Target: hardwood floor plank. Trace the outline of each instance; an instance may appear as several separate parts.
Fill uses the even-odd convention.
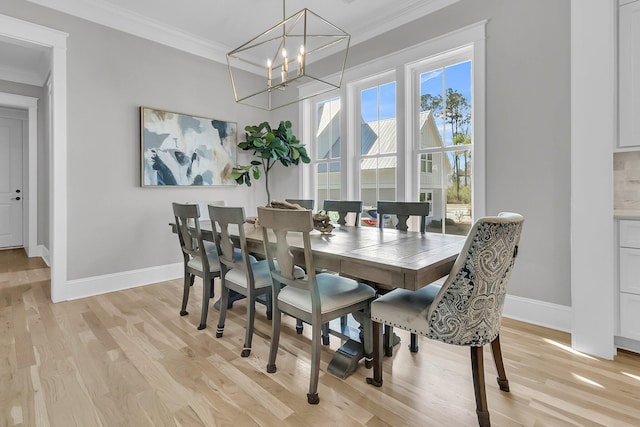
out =
[[[214,338],[218,315],[211,299],[208,327],[199,332],[200,284],[195,285],[188,306],[189,316],[179,317],[182,283],[178,280],[52,305],[46,267],[25,257],[23,250],[0,251],[0,426],[210,426],[217,425],[250,426],[461,426],[477,425],[468,348],[447,345],[420,337],[420,352],[411,354],[406,347],[410,336],[403,331],[397,331],[403,341],[384,362],[384,383],[379,389],[365,383],[365,377],[372,373],[361,364],[353,375],[342,381],[325,371],[340,341],[332,336],[330,346],[322,348],[319,384],[320,405],[307,405],[311,347],[309,326],[302,335],[295,334],[295,319],[284,317],[276,374],[266,374],[272,323],[266,319],[264,306],[258,303],[251,357],[240,358],[244,337],[246,301],[237,301],[228,313],[223,338]],[[511,392],[500,392],[495,380],[495,368],[489,348],[484,351],[487,399],[493,426],[640,426],[640,355],[622,350],[611,362],[571,351],[569,334],[504,318],[501,333],[503,357]]]

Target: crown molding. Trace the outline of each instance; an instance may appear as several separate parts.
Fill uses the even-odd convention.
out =
[[[219,62],[226,63],[226,57],[227,47],[160,22],[100,0],[27,0],[27,1],[99,24],[174,48],[199,56]]]
[[[432,0],[430,1],[417,1],[411,2],[402,9],[396,12],[394,16],[382,16],[377,20],[364,23],[357,27],[348,29],[352,36],[352,46],[360,43],[415,20],[460,1],[461,0]]]
[[[189,33],[179,29],[111,4],[102,0],[27,0],[27,1],[121,31],[196,55],[222,63],[226,65],[226,53],[233,48]],[[364,22],[356,28],[350,28],[348,32],[352,35],[351,44],[354,45],[393,29],[425,15],[448,6],[461,0],[436,0],[424,1],[412,1],[392,17],[380,16],[378,20]]]

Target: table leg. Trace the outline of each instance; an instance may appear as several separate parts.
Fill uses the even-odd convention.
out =
[[[380,323],[376,322],[372,322],[373,344],[373,377],[367,377],[366,379],[367,383],[378,387],[382,386],[382,377],[383,345],[382,328]]]
[[[229,292],[229,299],[227,307],[228,309],[232,308],[233,303],[236,301],[246,298],[245,296],[237,292],[230,289]],[[220,299],[218,299],[214,304],[214,308],[218,310],[220,309]]]

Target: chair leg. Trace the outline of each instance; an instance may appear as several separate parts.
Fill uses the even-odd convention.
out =
[[[180,312],[180,316],[183,316],[188,315],[188,311],[186,309],[188,301],[191,283],[191,279],[192,275],[191,275],[185,271],[184,280],[184,285],[181,311]]]
[[[479,424],[481,427],[490,426],[489,413],[487,403],[484,376],[483,353],[483,347],[477,347],[473,346],[470,347],[473,382],[477,409],[476,410]]]
[[[311,326],[312,328],[312,340],[311,363],[310,383],[309,390],[307,397],[309,404],[319,404],[319,397],[317,392],[318,386],[319,373],[321,349],[321,330],[323,326],[314,322]]]
[[[241,357],[248,357],[251,352],[252,338],[254,326],[255,308],[255,295],[250,295],[252,296],[247,296],[247,319],[245,339],[244,347],[241,353]]]
[[[302,334],[303,332],[303,324],[302,320],[298,319],[296,319],[296,333],[298,334]]]
[[[224,280],[222,280],[221,287],[220,303],[219,306],[220,307],[219,314],[219,318],[216,333],[216,338],[220,338],[223,336],[225,324],[227,307],[227,303],[229,298],[229,290],[226,286]]]
[[[348,316],[343,316],[340,319],[341,331],[343,334],[348,325]]]
[[[272,295],[271,293],[267,293],[266,295],[265,293],[266,305],[266,314],[267,320],[272,320],[273,313],[272,310],[273,303],[272,302]]]
[[[506,376],[505,368],[504,368],[500,342],[499,335],[491,342],[492,352],[498,375],[497,380],[500,390],[507,392],[509,392],[509,382]]]
[[[393,354],[393,327],[392,327],[388,325],[384,325],[384,355],[387,357],[391,357]]]
[[[378,387],[382,386],[382,376],[383,344],[383,329],[380,323],[373,321],[372,324],[373,357],[373,377],[366,378],[367,383]]]
[[[324,323],[321,328],[322,344],[325,345],[329,345],[330,341],[329,332],[329,323]]]
[[[360,319],[358,319],[361,329],[360,333],[363,346],[365,362],[365,366],[368,370],[372,367],[373,363],[373,345],[372,324],[369,307],[362,311],[362,315]]]
[[[281,313],[274,304],[272,327],[272,332],[270,349],[268,362],[267,367],[267,373],[275,373],[277,369],[276,364],[277,350],[278,352],[281,323]]]
[[[410,352],[418,352],[418,335],[414,333],[411,333],[410,337],[410,341],[411,341],[409,346]]]
[[[213,278],[212,280],[208,274],[203,277],[203,290],[202,307],[201,320],[200,324],[197,329],[201,330],[206,328],[207,317],[208,313],[209,299],[210,292],[213,285]]]

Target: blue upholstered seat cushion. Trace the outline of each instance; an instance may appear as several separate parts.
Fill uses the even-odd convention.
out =
[[[321,312],[324,313],[342,308],[374,297],[375,293],[374,289],[366,285],[351,279],[333,274],[325,273],[316,274],[316,279],[321,301]],[[307,312],[312,312],[310,291],[291,286],[287,286],[280,291],[278,300],[301,309]]]
[[[255,285],[255,288],[261,288],[271,286],[272,282],[268,264],[266,260],[262,260],[251,264],[253,271]],[[225,280],[246,288],[247,286],[247,276],[242,268],[233,268],[227,272],[225,276]],[[294,277],[301,278],[305,276],[305,271],[301,268],[295,265],[294,270]]]
[[[371,320],[422,335],[427,335],[429,331],[429,323],[427,317],[429,309],[441,287],[442,286],[433,284],[424,287],[416,291],[412,291],[404,289],[396,289],[378,298],[371,303]]]

